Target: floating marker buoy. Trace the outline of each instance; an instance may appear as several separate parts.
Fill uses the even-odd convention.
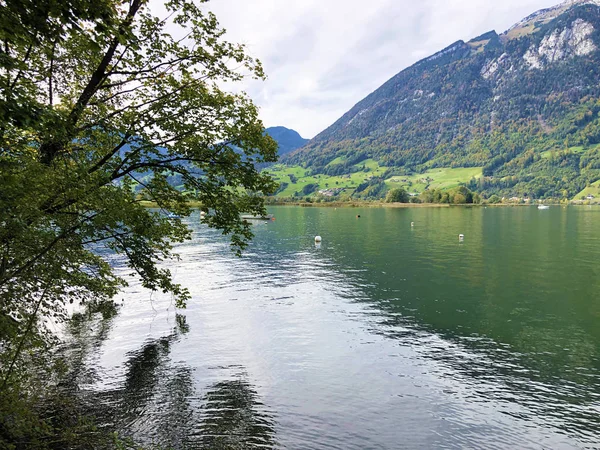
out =
[[[463,234],[459,234],[459,241],[464,241],[464,236]]]
[[[315,242],[318,243],[320,243],[322,240],[321,236],[316,236],[315,238]]]
[[[358,215],[357,214],[356,218],[360,218],[362,216]]]
[[[411,222],[411,227],[414,227],[414,222]]]

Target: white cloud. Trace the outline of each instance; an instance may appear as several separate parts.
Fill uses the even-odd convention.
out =
[[[246,44],[250,54],[262,60],[269,79],[265,82],[249,82],[244,88],[261,108],[261,115],[266,126],[282,125],[298,130],[304,137],[312,137],[330,125],[355,104],[401,70],[462,38],[466,41],[492,29],[501,32],[534,11],[556,4],[551,0],[420,0],[213,0],[206,6],[216,14],[222,26],[227,29],[227,40]]]

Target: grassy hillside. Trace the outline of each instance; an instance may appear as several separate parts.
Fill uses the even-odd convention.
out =
[[[473,178],[478,179],[482,176],[482,168],[442,168],[429,170],[422,174],[416,174],[409,176],[395,176],[386,180],[386,184],[391,188],[402,187],[412,193],[420,193],[428,189],[439,189],[446,190],[467,183]]]
[[[590,202],[595,203],[600,203],[600,181],[597,181],[577,194],[572,200],[576,201],[586,199],[590,195],[594,196],[594,199]]]
[[[348,193],[352,193],[359,185],[374,178],[379,177],[385,173],[386,168],[380,167],[378,163],[372,160],[368,160],[356,165],[357,172],[338,176],[330,176],[322,174],[311,175],[311,170],[296,166],[276,165],[266,170],[280,183],[287,183],[287,186],[276,195],[279,197],[288,197],[308,195],[314,192],[307,193],[302,191],[309,185],[316,185],[319,187],[314,191],[330,189],[346,189]]]
[[[578,146],[570,147],[567,151],[573,154],[581,155],[591,150],[594,150],[600,148],[600,145],[595,145],[588,148],[582,146]],[[561,151],[553,150],[549,150],[541,153],[541,157],[546,159],[550,159]]]
[[[312,195],[324,190],[334,191],[331,193],[351,195],[360,186],[371,181],[380,179],[388,188],[403,187],[410,193],[420,193],[427,189],[449,189],[467,183],[473,179],[479,179],[482,175],[482,168],[458,168],[432,169],[423,173],[404,176],[400,175],[385,177],[388,168],[382,166],[376,161],[369,159],[354,165],[356,172],[342,175],[333,176],[322,174],[314,174],[308,169],[298,166],[288,166],[280,164],[272,167],[267,170],[282,185],[282,189],[277,193],[277,197],[288,197]],[[330,164],[341,164],[345,161],[332,161]]]

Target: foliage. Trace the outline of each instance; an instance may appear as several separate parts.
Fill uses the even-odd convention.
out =
[[[256,108],[245,94],[229,94],[219,87],[247,76],[263,79],[262,65],[245,54],[245,48],[226,42],[215,16],[205,10],[201,1],[168,0],[164,19],[152,15],[146,1],[88,0],[48,1],[10,0],[0,3],[0,222],[0,386],[4,399],[27,398],[36,392],[22,389],[28,382],[26,367],[34,360],[43,365],[43,356],[54,347],[45,324],[63,320],[65,304],[99,302],[111,298],[126,281],[113,272],[108,259],[122,257],[147,288],[172,293],[181,307],[189,296],[186,290],[173,282],[169,271],[160,267],[160,261],[174,257],[172,245],[191,236],[181,218],[168,218],[165,211],[182,217],[190,214],[189,200],[198,200],[209,213],[202,221],[231,235],[232,248],[240,253],[252,235],[248,224],[240,219],[240,212],[264,214],[263,195],[272,193],[278,187],[266,173],[259,173],[254,164],[272,162],[276,159],[277,144],[265,133]],[[2,407],[16,406],[11,412],[1,411],[0,430],[14,429],[23,412],[15,403],[3,402]],[[148,210],[141,205],[143,198],[155,202],[161,210]],[[169,183],[175,174],[181,183],[179,190]]]
[[[437,189],[427,190],[422,193],[419,198],[424,203],[456,204],[477,204],[481,203],[481,199],[479,195],[470,191],[466,186],[459,186],[447,191]]]
[[[388,188],[383,179],[378,177],[373,177],[358,185],[354,191],[352,196],[355,198],[370,200],[380,199],[384,197],[388,189]]]
[[[279,186],[279,187],[275,193],[275,195],[279,194],[279,193],[284,191],[288,188],[289,184],[290,183],[282,182],[281,182]]]
[[[318,186],[319,185],[313,184],[308,184],[304,186],[301,191],[301,195],[307,196],[313,193],[317,190]]]
[[[386,196],[385,201],[388,203],[408,203],[410,199],[409,194],[402,188],[395,188],[390,190],[389,190]]]
[[[493,204],[497,204],[501,202],[501,198],[498,196],[494,194],[488,199],[488,203]]]

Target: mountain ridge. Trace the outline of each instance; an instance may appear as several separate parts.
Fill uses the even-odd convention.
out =
[[[578,146],[589,147],[600,143],[600,71],[600,0],[572,0],[534,13],[499,35],[494,31],[487,32],[467,42],[460,40],[398,73],[355,105],[333,124],[313,138],[306,146],[283,157],[284,162],[310,167],[314,173],[328,173],[330,162],[341,157],[362,155],[396,171],[422,171],[432,167],[484,167],[485,185],[478,188],[483,192],[512,192],[542,196],[570,196],[600,178],[595,168],[581,167],[581,156],[566,155],[568,171],[542,160],[541,153],[554,150],[559,151]],[[513,162],[532,149],[533,159],[525,164]],[[506,177],[514,177],[509,186]]]

